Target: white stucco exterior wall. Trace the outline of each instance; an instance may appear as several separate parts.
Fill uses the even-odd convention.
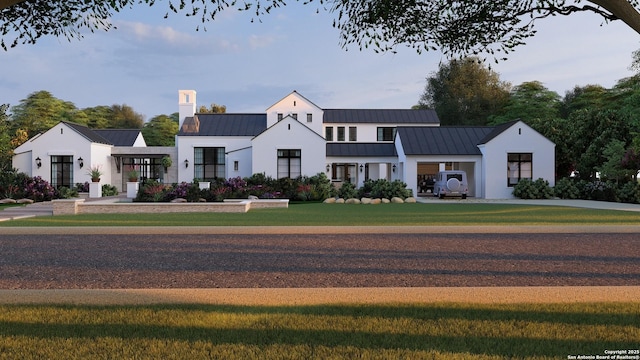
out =
[[[101,166],[102,175],[101,183],[106,184],[111,182],[111,163],[110,158],[112,145],[93,143],[64,123],[59,123],[44,133],[31,139],[15,149],[17,155],[14,159],[14,165],[19,171],[34,176],[39,176],[51,183],[51,156],[73,156],[73,184],[92,180],[87,173],[92,164]],[[38,168],[35,163],[35,158],[40,158],[42,166]],[[78,158],[83,158],[84,167],[80,168]]]
[[[523,122],[519,121],[485,144],[479,146],[483,156],[483,165],[485,197],[489,199],[498,199],[513,198],[513,188],[508,186],[507,175],[507,154],[512,153],[532,153],[532,176],[533,180],[540,178],[547,180],[551,187],[555,186],[555,144],[543,136]]]
[[[225,178],[238,176],[245,177],[251,175],[252,160],[251,153],[251,137],[247,136],[239,137],[195,136],[179,136],[176,143],[178,157],[177,161],[178,173],[178,182],[192,182],[194,178],[194,148],[199,147],[225,147]],[[239,161],[239,171],[233,171],[234,161]],[[189,166],[185,168],[185,160],[188,160]]]
[[[252,157],[253,169],[252,173],[262,173],[277,179],[277,149],[301,149],[301,171],[302,175],[312,176],[322,172],[326,172],[326,143],[323,137],[291,117],[286,117],[272,126],[252,140]]]
[[[266,110],[267,118],[267,129],[278,122],[278,114],[282,114],[283,118],[297,113],[297,121],[304,125],[323,137],[323,110],[301,95],[294,91],[282,99],[271,106]],[[311,122],[308,122],[307,114],[311,114]]]

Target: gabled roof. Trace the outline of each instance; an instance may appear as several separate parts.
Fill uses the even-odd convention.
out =
[[[270,130],[282,125],[283,124],[288,124],[292,123],[296,124],[300,126],[307,131],[311,132],[313,134],[319,138],[324,139],[321,135],[311,129],[305,124],[301,122],[289,115],[288,115],[283,118],[283,119],[268,127],[265,127],[264,130],[254,136],[254,139],[269,131]]]
[[[324,109],[323,123],[378,123],[401,124],[421,124],[438,125],[440,121],[435,111],[431,109]]]
[[[492,131],[483,138],[479,143],[480,144],[485,144],[487,143],[515,124],[520,121],[519,119],[517,120],[511,121],[495,126]]]
[[[141,131],[140,129],[95,129],[94,132],[101,136],[115,146],[133,146]]]
[[[405,155],[482,155],[477,145],[489,134],[494,130],[494,127],[398,127],[396,136],[400,137]]]
[[[181,128],[178,134],[180,136],[254,136],[266,129],[267,119],[266,114],[242,114],[223,113],[219,114],[196,114],[195,116],[199,121],[199,132],[185,132]]]
[[[356,143],[340,142],[338,143],[326,143],[326,155],[330,156],[369,157],[394,157],[398,155],[395,148],[395,144],[391,143]]]
[[[95,131],[85,126],[78,124],[65,121],[61,122],[68,126],[81,135],[90,141],[96,143],[100,143],[110,145],[114,145],[110,141],[106,139]]]
[[[305,97],[301,94],[296,91],[298,90],[293,90],[293,91],[276,102],[267,108],[268,109],[272,108],[274,106],[288,97],[294,94],[307,102],[313,106],[319,109],[321,109],[321,108],[311,101]]]

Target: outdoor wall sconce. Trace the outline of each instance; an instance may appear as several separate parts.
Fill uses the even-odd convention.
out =
[[[187,159],[184,160],[185,168],[188,168],[189,164],[189,160]]]
[[[364,168],[363,164],[360,164],[359,168],[361,173],[362,171],[363,173],[363,168]]]
[[[395,163],[392,167],[392,172],[394,172],[394,174],[396,170],[396,166]]]
[[[41,159],[38,156],[35,160],[35,161],[37,168],[40,168],[42,165]]]
[[[81,157],[78,158],[79,168],[83,168],[84,164],[83,158]]]
[[[328,164],[326,166],[326,172],[329,172],[331,168],[331,166],[332,165]]]

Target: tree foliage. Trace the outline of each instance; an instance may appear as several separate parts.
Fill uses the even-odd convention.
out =
[[[12,127],[14,131],[20,129],[25,130],[29,138],[52,127],[60,121],[76,121],[75,115],[78,111],[73,103],[61,100],[55,97],[47,91],[39,91],[31,94],[26,98],[21,100],[20,103],[12,108]]]
[[[178,132],[178,122],[166,115],[159,115],[146,122],[141,130],[147,146],[175,146],[175,136]]]
[[[497,112],[504,106],[509,97],[510,84],[500,81],[498,74],[487,68],[476,58],[466,58],[459,60],[453,60],[448,63],[439,65],[439,70],[427,78],[427,83],[419,102],[419,108],[432,108],[437,112],[442,125],[486,125],[488,116]]]
[[[213,103],[208,107],[204,106],[204,105],[199,107],[198,113],[213,113],[211,114],[218,113],[226,113],[226,106]]]
[[[141,114],[135,112],[132,107],[125,104],[119,105],[115,104],[111,106],[111,123],[110,128],[127,129],[139,129],[143,127],[144,121],[144,116]]]
[[[0,104],[0,172],[8,171],[11,167],[12,161],[11,161],[13,154],[13,148],[11,144],[9,117],[7,113],[9,106],[8,104]]]
[[[449,57],[477,54],[491,54],[496,61],[503,59],[514,49],[536,34],[534,26],[538,20],[557,15],[568,15],[580,12],[595,13],[607,21],[621,20],[640,34],[640,17],[637,0],[500,0],[484,1],[462,0],[458,1],[442,0],[419,1],[413,0],[304,0],[303,4],[316,3],[318,12],[321,8],[335,14],[333,26],[340,30],[341,46],[356,45],[361,49],[371,47],[376,51],[393,51],[401,43],[421,51],[439,50]],[[18,44],[35,43],[40,37],[50,35],[71,39],[82,37],[82,30],[108,30],[113,27],[109,20],[113,13],[135,5],[155,5],[161,3],[167,7],[167,13],[178,13],[197,18],[203,23],[214,20],[221,11],[229,8],[254,12],[256,18],[265,15],[273,9],[286,5],[286,0],[256,0],[250,1],[228,0],[187,0],[160,2],[153,0],[91,0],[42,1],[30,0],[0,0],[0,30],[2,37],[0,44],[5,50]]]
[[[550,120],[558,117],[561,102],[560,97],[557,93],[548,89],[540,81],[529,81],[513,87],[506,105],[501,110],[498,115],[490,117],[490,124],[499,124],[517,119],[519,119],[527,123],[531,123],[533,119],[539,119]]]

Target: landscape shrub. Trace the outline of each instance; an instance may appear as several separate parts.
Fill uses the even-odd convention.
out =
[[[116,196],[119,194],[118,190],[115,186],[108,184],[103,184],[102,187],[102,196],[105,197],[112,196]]]
[[[89,186],[90,188],[89,182],[86,182],[82,183],[76,183],[75,186],[78,192],[89,192]]]
[[[49,201],[57,198],[57,192],[55,188],[49,184],[49,182],[43,179],[39,176],[35,176],[37,177],[27,178],[23,185],[23,197],[26,198],[31,199],[37,202],[45,201]]]
[[[160,183],[154,180],[147,179],[140,185],[134,202],[162,202],[166,201],[166,195],[170,187]]]
[[[190,202],[195,202],[199,201],[202,196],[200,188],[198,183],[192,183],[182,182],[179,184],[175,183],[170,187],[166,189],[165,195],[163,201],[169,201],[173,200],[177,198],[182,198]]]
[[[554,188],[554,196],[563,199],[579,199],[581,196],[581,186],[579,186],[580,181],[575,179],[567,178],[562,178],[557,181]]]
[[[631,181],[633,182],[628,182],[624,184],[619,187],[617,193],[617,197],[620,202],[629,203],[640,203],[640,185],[635,181]]]
[[[399,197],[404,199],[412,195],[411,190],[406,188],[406,183],[399,180],[395,180],[391,182],[385,179],[373,180],[369,179],[364,182],[362,187],[358,191],[360,197],[383,198],[390,199],[394,197]]]
[[[79,196],[78,192],[76,188],[72,188],[72,189],[65,187],[60,187],[58,190],[58,194],[59,194],[58,198],[63,199],[68,199],[75,198]]]
[[[513,193],[514,196],[523,199],[548,199],[553,197],[553,191],[549,185],[549,181],[539,178],[533,182],[531,179],[522,179],[514,186]]]
[[[585,182],[583,189],[583,194],[582,198],[587,200],[608,201],[614,202],[617,201],[617,191],[616,186],[613,182],[595,181],[593,182]]]
[[[353,183],[349,182],[344,182],[340,188],[339,187],[337,196],[344,199],[357,198],[358,196],[358,191]]]

